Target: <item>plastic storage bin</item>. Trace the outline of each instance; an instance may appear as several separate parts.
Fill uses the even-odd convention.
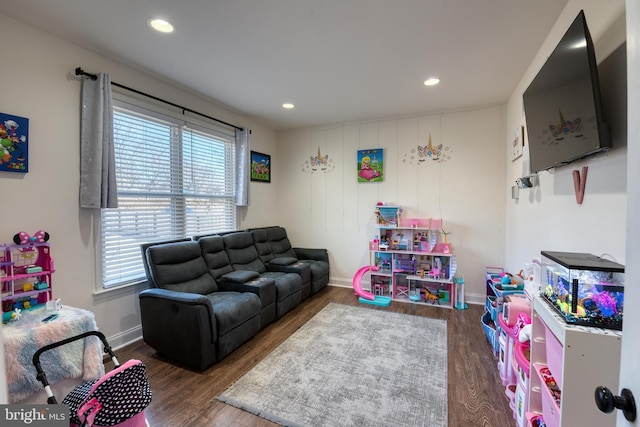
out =
[[[495,324],[491,318],[491,312],[485,312],[481,319],[482,326],[486,336],[492,349],[494,355],[497,355],[499,347],[498,335],[496,329]]]
[[[488,285],[491,291],[488,295],[494,295],[499,298],[509,295],[524,295],[524,289],[501,289],[501,284],[489,283]]]
[[[487,266],[485,270],[486,281],[487,285],[486,291],[488,296],[496,296],[496,295],[490,285],[494,283],[499,284],[501,281],[502,276],[504,273],[504,269],[501,267],[495,267]]]
[[[485,307],[485,311],[489,312],[491,320],[494,322],[497,320],[497,316],[498,310],[501,310],[501,306],[502,305],[498,304],[498,298],[495,296],[487,296],[486,298]]]
[[[543,417],[545,423],[547,427],[558,427],[560,423],[560,408],[556,400],[552,394],[548,384],[545,380],[545,374],[543,374],[547,366],[540,364],[536,364],[536,372],[540,379],[541,383],[541,398]]]
[[[527,427],[539,427],[539,421],[543,421],[543,417],[541,413],[535,412],[526,412],[525,415],[527,423]]]

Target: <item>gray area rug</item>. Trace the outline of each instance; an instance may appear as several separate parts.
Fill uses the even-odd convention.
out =
[[[443,427],[447,425],[447,321],[401,314],[369,308],[331,303],[284,342],[220,396],[219,400],[285,426],[414,426]]]

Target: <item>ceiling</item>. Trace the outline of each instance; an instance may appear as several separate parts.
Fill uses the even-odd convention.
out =
[[[276,130],[443,112],[500,104],[507,100],[530,64],[568,0],[150,0],[4,0],[1,13],[178,86],[198,93]],[[170,35],[156,33],[146,25],[150,17],[160,17],[173,23],[177,29]],[[440,84],[429,88],[422,83],[430,76],[440,77]],[[285,102],[295,103],[296,109],[286,110],[280,106]],[[110,71],[86,69],[90,73]]]

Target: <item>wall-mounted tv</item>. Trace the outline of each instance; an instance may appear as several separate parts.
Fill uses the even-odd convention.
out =
[[[531,173],[535,173],[562,165],[611,148],[611,138],[609,128],[603,116],[599,79],[594,47],[587,25],[584,12],[580,12],[529,86],[523,95],[525,117],[528,137]]]

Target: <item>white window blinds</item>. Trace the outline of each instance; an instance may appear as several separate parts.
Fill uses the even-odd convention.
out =
[[[236,219],[234,172],[235,158],[233,137],[196,124],[171,119],[165,116],[143,113],[116,104],[114,111],[114,132],[119,208],[101,210],[101,227],[102,283],[105,288],[144,280],[145,276],[140,248],[142,243],[174,239],[235,229]]]

